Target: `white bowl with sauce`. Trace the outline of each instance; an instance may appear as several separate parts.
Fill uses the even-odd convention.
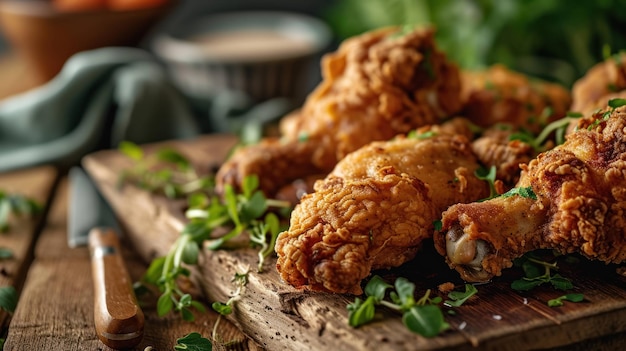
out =
[[[308,88],[306,83],[312,67],[319,64],[319,55],[327,49],[332,38],[331,31],[325,23],[315,18],[295,13],[257,11],[228,13],[205,16],[190,24],[170,31],[155,38],[152,49],[169,67],[173,79],[184,93],[194,98],[208,99],[225,90],[244,92],[255,101],[260,102],[276,97],[286,97],[296,100],[305,98]]]

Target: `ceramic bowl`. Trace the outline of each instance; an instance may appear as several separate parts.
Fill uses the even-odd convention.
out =
[[[208,99],[226,90],[246,93],[252,100],[258,102],[277,97],[286,97],[298,102],[308,92],[311,70],[319,66],[319,56],[327,49],[332,38],[331,31],[323,21],[303,14],[281,12],[253,11],[255,12],[231,12],[200,17],[184,26],[179,26],[156,37],[152,46],[154,51],[169,67],[173,80],[183,92],[194,98]]]
[[[6,38],[17,53],[27,60],[33,71],[33,76],[42,83],[51,79],[59,72],[68,58],[78,52],[108,46],[136,46],[153,26],[173,8],[174,1],[162,6],[133,10],[109,10],[59,11],[49,1],[35,0],[0,0],[0,25]]]

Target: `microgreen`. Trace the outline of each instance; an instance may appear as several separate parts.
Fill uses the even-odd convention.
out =
[[[412,130],[408,133],[407,134],[407,138],[412,139],[422,140],[427,139],[434,137],[438,135],[436,132],[431,130],[423,132],[419,132],[416,130]]]
[[[483,167],[478,168],[473,174],[479,179],[488,182],[490,192],[490,196],[480,201],[484,201],[498,196],[498,193],[495,187],[496,175],[496,166],[491,166],[488,170]]]
[[[513,281],[511,285],[511,288],[518,291],[527,291],[545,283],[551,284],[555,289],[564,290],[568,290],[573,288],[573,285],[570,280],[556,273],[554,274],[551,272],[558,270],[557,262],[551,263],[538,259],[532,253],[528,253],[520,258],[515,260],[514,264],[522,268],[525,275],[523,278]]]
[[[186,197],[189,207],[185,214],[189,220],[166,255],[153,260],[137,288],[139,292],[144,284],[157,286],[161,293],[157,303],[157,312],[161,317],[173,310],[180,312],[184,320],[194,320],[192,309],[203,311],[205,307],[179,288],[179,279],[190,275],[190,271],[184,266],[197,264],[200,251],[204,243],[208,241],[208,248],[214,250],[218,249],[231,240],[244,233],[249,233],[251,246],[260,247],[258,271],[262,271],[265,259],[273,253],[277,236],[281,230],[280,221],[277,215],[267,211],[271,208],[280,210],[291,209],[288,202],[266,198],[259,188],[259,178],[255,175],[244,177],[240,194],[230,185],[225,185],[223,196],[219,197],[214,191],[213,176],[199,177],[189,161],[176,150],[165,148],[148,155],[138,145],[128,142],[120,143],[119,150],[135,162],[131,169],[126,170],[118,180],[120,185],[124,182],[130,182],[150,192],[163,194],[171,198]],[[215,232],[219,229],[229,230],[226,234],[215,237]]]
[[[42,208],[41,205],[34,200],[20,194],[9,194],[0,190],[0,232],[6,232],[9,228],[9,219],[11,215],[20,216],[33,216],[41,212]]]
[[[181,351],[179,350],[194,351],[212,351],[213,346],[210,340],[202,337],[200,333],[194,332],[188,334],[183,337],[176,340],[176,345],[174,345],[174,350]]]
[[[219,323],[221,318],[232,313],[233,304],[241,299],[245,291],[245,287],[248,281],[248,271],[242,273],[236,273],[231,281],[235,284],[236,290],[226,303],[219,302],[215,302],[211,305],[213,310],[219,313],[218,319],[216,321],[214,325],[212,334],[213,340],[217,340],[217,331]]]
[[[519,131],[510,135],[508,140],[519,140],[528,144],[537,152],[541,152],[546,151],[546,147],[545,143],[550,135],[554,133],[555,137],[554,138],[556,145],[564,144],[565,138],[565,132],[571,121],[582,117],[582,114],[571,112],[566,115],[566,117],[560,119],[552,122],[545,127],[536,137],[530,131]]]
[[[119,151],[134,161],[133,167],[122,171],[118,179],[118,187],[120,187],[125,183],[131,183],[150,192],[163,194],[170,198],[180,198],[199,191],[211,193],[214,187],[214,180],[212,176],[199,176],[186,158],[178,152],[170,148],[162,148],[153,153],[146,154],[142,148],[134,143],[125,141],[119,144]]]
[[[186,225],[166,256],[154,260],[148,269],[143,280],[158,287],[162,294],[157,304],[158,315],[164,315],[172,310],[181,312],[184,320],[193,320],[192,307],[202,311],[204,306],[192,300],[190,295],[180,290],[177,283],[178,278],[189,275],[189,271],[182,264],[192,265],[197,264],[199,253],[203,243],[207,240],[209,249],[215,250],[237,236],[247,232],[250,236],[250,243],[255,246],[260,246],[258,271],[261,271],[266,257],[273,253],[276,239],[280,230],[279,219],[275,214],[269,213],[263,218],[269,207],[289,205],[286,203],[266,198],[258,188],[258,178],[254,176],[249,176],[244,179],[241,193],[236,193],[230,185],[225,186],[225,193],[223,199],[216,196],[210,198],[205,195],[199,194],[189,197],[190,208],[185,214],[190,220]],[[226,234],[217,238],[212,238],[213,233],[217,228],[231,228]]]
[[[613,99],[610,99],[607,104],[610,108],[603,113],[601,118],[595,120],[592,124],[587,127],[588,130],[591,130],[603,122],[609,119],[611,114],[618,108],[624,106],[626,106],[626,99],[622,98],[617,98]]]
[[[0,310],[4,310],[9,313],[13,313],[17,305],[18,300],[18,296],[17,292],[14,287],[10,286],[6,286],[4,287],[0,287]]]
[[[415,300],[415,285],[403,277],[397,278],[393,286],[384,281],[381,277],[376,275],[372,277],[365,287],[366,300],[356,298],[354,302],[347,305],[347,309],[349,313],[348,320],[349,326],[358,327],[374,320],[376,307],[383,306],[402,313],[403,324],[412,332],[426,337],[433,337],[448,329],[449,325],[444,319],[443,313],[438,305],[442,300],[439,296],[431,297],[431,291],[427,290],[421,298]],[[389,289],[389,299],[385,299]]]
[[[12,250],[8,249],[9,248],[0,247],[0,260],[4,259],[8,259],[13,257],[13,253]]]
[[[519,196],[525,198],[529,198],[537,201],[537,197],[532,188],[532,186],[527,186],[529,187],[517,187],[513,188],[506,192],[500,195],[500,196],[504,197]]]
[[[465,284],[465,292],[453,291],[448,294],[449,300],[444,301],[444,305],[454,307],[458,307],[465,303],[468,299],[475,295],[478,291],[474,285],[470,284]]]
[[[584,299],[584,295],[579,293],[572,293],[570,294],[566,294],[554,299],[552,299],[547,302],[548,306],[553,307],[559,307],[564,305],[563,301],[575,302],[582,302]]]

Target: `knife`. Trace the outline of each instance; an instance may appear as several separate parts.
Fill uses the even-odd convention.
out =
[[[118,237],[120,231],[115,215],[90,178],[80,167],[70,169],[69,176],[70,182],[68,230],[68,245],[72,248],[89,244],[94,288],[94,319],[97,336],[106,345],[115,349],[127,349],[135,346],[143,339],[144,317],[133,291],[131,280],[122,258]]]

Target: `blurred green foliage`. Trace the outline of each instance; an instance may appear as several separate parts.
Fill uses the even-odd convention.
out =
[[[494,63],[501,63],[511,68],[533,76],[559,82],[569,87],[593,65],[613,53],[626,49],[626,0],[404,0],[339,0],[327,13],[327,20],[341,40],[365,31],[389,25],[417,25],[434,24],[437,29],[438,45],[463,68],[472,69],[484,67]]]

